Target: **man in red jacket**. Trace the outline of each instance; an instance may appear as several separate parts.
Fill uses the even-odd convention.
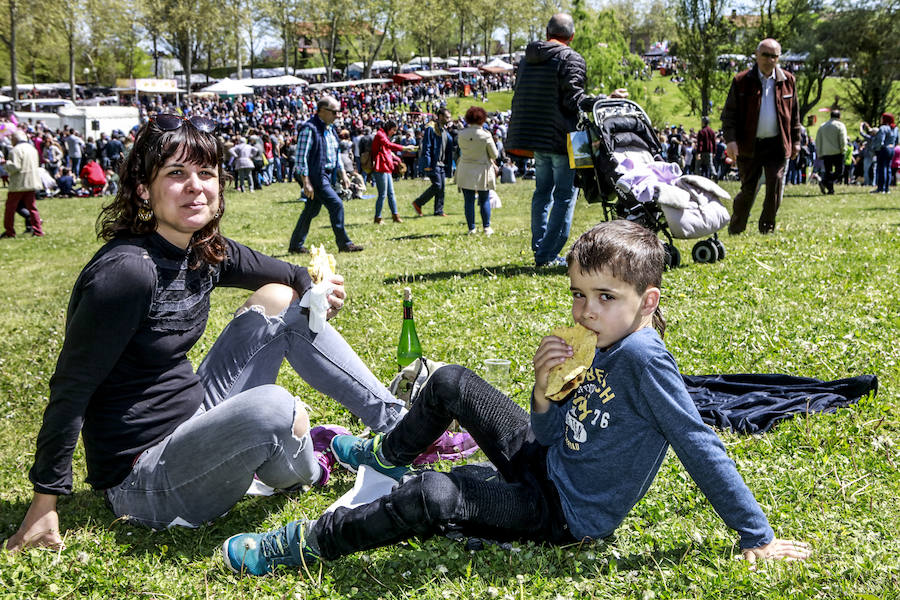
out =
[[[82,188],[88,191],[91,196],[98,196],[102,193],[103,189],[107,184],[107,179],[104,171],[102,167],[95,159],[91,159],[82,167],[80,175],[82,182]]]
[[[729,227],[729,234],[740,234],[746,227],[750,211],[754,202],[760,177],[764,173],[766,189],[763,208],[759,221],[759,232],[765,234],[773,232],[775,228],[775,217],[781,201],[787,157],[796,158],[800,147],[800,122],[793,75],[777,66],[781,51],[781,45],[775,39],[764,39],[756,50],[756,66],[738,74],[734,78],[721,116],[727,155],[737,161],[742,188],[734,200],[733,214]]]

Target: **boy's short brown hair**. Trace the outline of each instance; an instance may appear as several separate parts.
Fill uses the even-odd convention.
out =
[[[581,235],[571,248],[566,258],[571,268],[575,260],[581,272],[586,274],[606,269],[615,277],[633,286],[639,295],[651,287],[661,288],[662,275],[665,265],[665,253],[664,246],[655,233],[642,226],[628,220],[614,220],[600,223]],[[658,308],[654,318],[654,326],[663,334],[665,327],[665,323]]]

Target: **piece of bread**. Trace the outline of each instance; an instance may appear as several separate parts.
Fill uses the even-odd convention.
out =
[[[586,372],[592,363],[595,355],[597,339],[597,334],[578,324],[572,327],[558,327],[550,333],[565,340],[567,344],[573,348],[573,355],[564,362],[552,368],[549,374],[547,390],[545,396],[552,401],[560,401],[564,399],[580,385],[584,378]]]
[[[313,245],[310,250],[311,259],[308,269],[312,282],[315,285],[325,280],[336,272],[336,262],[334,256],[326,252],[323,245],[317,246]]]

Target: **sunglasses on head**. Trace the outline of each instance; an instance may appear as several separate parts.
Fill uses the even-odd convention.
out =
[[[193,116],[188,118],[173,114],[167,113],[163,114],[159,114],[151,118],[151,121],[155,123],[162,131],[173,131],[179,129],[185,122],[189,123],[197,130],[204,133],[213,133],[217,126],[216,122],[209,118],[198,116]]]

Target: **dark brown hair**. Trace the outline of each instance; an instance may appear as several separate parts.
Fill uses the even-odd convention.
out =
[[[487,114],[484,108],[480,106],[471,106],[466,112],[464,118],[466,122],[471,125],[483,125],[487,118]]]
[[[173,156],[179,156],[183,161],[204,165],[216,165],[219,182],[219,207],[217,215],[203,228],[193,234],[189,247],[191,253],[190,266],[193,270],[204,264],[219,264],[225,259],[226,242],[219,230],[219,223],[225,211],[224,191],[227,181],[223,166],[224,148],[220,140],[212,134],[203,133],[187,122],[177,129],[170,131],[163,131],[151,120],[138,131],[132,149],[119,168],[119,189],[113,201],[102,208],[96,224],[98,238],[108,241],[120,235],[145,235],[153,232],[158,228],[155,216],[144,222],[138,216],[138,211],[145,204],[138,194],[138,186],[143,185],[149,187],[166,161]]]
[[[598,224],[580,236],[567,254],[567,261],[571,266],[575,260],[582,274],[601,271],[605,269],[615,277],[633,286],[638,294],[642,294],[650,287],[660,288],[665,262],[665,251],[662,243],[653,232],[633,222],[624,220],[615,220]],[[659,331],[660,337],[664,335],[666,325],[659,305],[653,316],[653,326]]]

